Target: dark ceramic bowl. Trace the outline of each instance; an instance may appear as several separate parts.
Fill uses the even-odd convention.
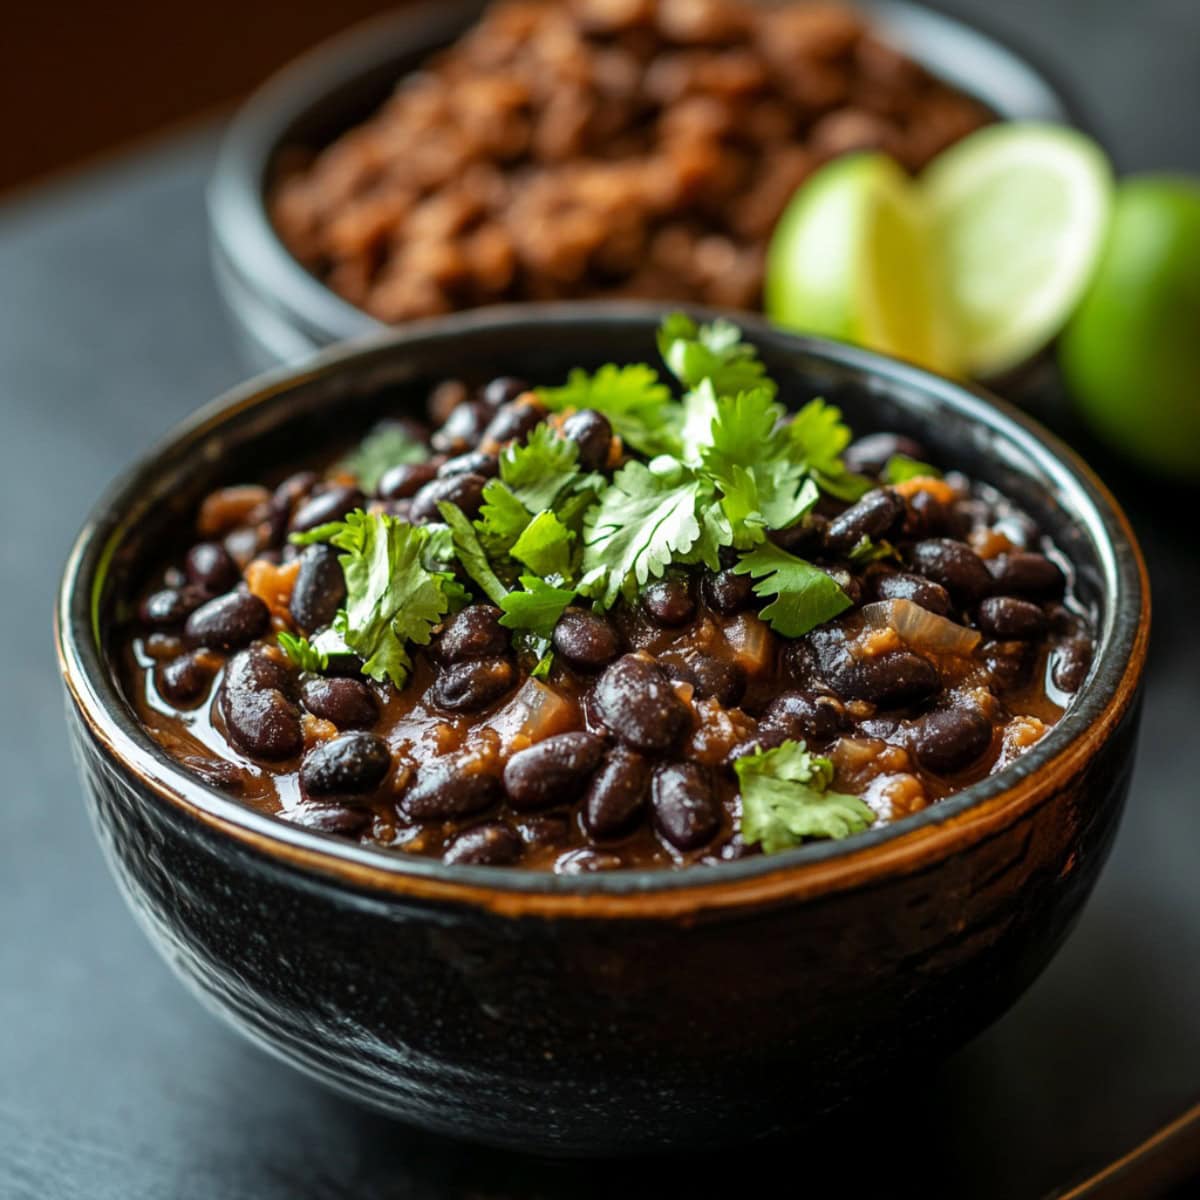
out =
[[[354,1098],[421,1126],[496,1144],[570,1155],[713,1144],[761,1136],[820,1114],[906,1068],[924,1069],[999,1015],[1043,968],[1075,920],[1108,851],[1130,781],[1150,612],[1145,570],[1126,520],[1102,485],[1072,453],[1018,412],[978,392],[860,350],[744,323],[791,404],[819,394],[842,406],[857,429],[887,428],[919,435],[937,455],[1014,496],[1049,530],[1078,567],[1080,592],[1096,614],[1099,646],[1091,676],[1062,722],[1010,768],[921,813],[850,839],[714,867],[563,877],[514,869],[455,866],[347,843],[260,814],[184,771],[141,729],[114,675],[114,630],[131,589],[208,488],[252,478],[405,406],[446,375],[562,377],[570,366],[651,359],[658,314],[647,306],[566,305],[485,310],[412,326],[244,386],[198,414],[116,484],[82,532],[64,573],[56,627],[72,732],[97,832],[130,905],[163,955],[203,1001],[267,1049]]]
[[[401,12],[367,24],[306,55],[266,83],[237,114],[225,137],[208,195],[212,256],[217,282],[250,362],[260,367],[296,360],[331,343],[381,329],[380,322],[340,297],[310,273],[291,255],[274,230],[264,200],[280,154],[290,148],[320,149],[375,111],[390,94],[399,78],[462,33],[484,8],[483,0],[422,0]],[[864,0],[858,6],[868,13],[890,42],[942,78],[982,101],[1003,119],[1079,123],[1073,107],[1035,66],[991,37],[945,15],[899,0]]]

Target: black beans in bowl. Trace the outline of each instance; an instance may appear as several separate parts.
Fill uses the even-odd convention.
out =
[[[700,627],[656,625],[632,587],[594,620],[594,598],[569,602],[573,637],[548,628],[552,662],[508,624],[441,654],[446,627],[409,647],[411,709],[398,721],[395,688],[363,673],[364,659],[306,629],[317,670],[290,659],[280,639],[305,658],[287,602],[300,562],[280,514],[344,473],[321,456],[338,433],[349,448],[377,419],[418,416],[427,392],[470,369],[467,394],[499,377],[562,383],[570,369],[653,361],[659,312],[570,306],[462,316],[333,354],[293,375],[250,384],[191,422],[112,489],[81,534],[65,573],[56,625],[71,734],[100,841],[126,896],[167,962],[230,1023],[313,1077],[398,1119],[477,1141],[567,1156],[726,1145],[781,1132],[793,1146],[807,1124],[904,1067],[925,1069],[999,1014],[1044,967],[1077,916],[1112,842],[1132,769],[1149,609],[1139,554],[1120,512],[1083,464],[1020,414],[950,382],[853,349],[747,326],[789,412],[822,395],[858,433],[885,429],[916,439],[949,488],[972,497],[960,525],[900,490],[913,520],[885,539],[900,552],[922,538],[961,537],[993,569],[1000,532],[1023,552],[1057,556],[1066,586],[1015,595],[1040,607],[1056,644],[1044,693],[1062,716],[999,770],[989,747],[964,768],[983,736],[976,716],[961,739],[928,717],[967,710],[954,686],[889,709],[839,694],[818,676],[842,657],[815,644],[817,632],[847,622],[885,658],[912,612],[871,605],[924,595],[952,625],[984,639],[973,670],[994,680],[969,695],[993,732],[997,705],[1037,693],[1043,638],[997,640],[955,596],[884,555],[829,561],[819,535],[853,501],[820,497],[809,527],[769,543],[815,566],[852,605],[797,637],[772,629],[762,575],[738,575],[741,550],[665,571],[688,577]],[[591,777],[545,807],[512,808],[503,778],[518,724],[498,721],[531,678],[554,689],[562,671],[575,676],[586,728],[547,726],[547,738],[584,732],[605,744]],[[182,627],[208,593],[155,609],[161,620],[143,623],[138,597],[191,582],[169,570],[199,540],[225,543],[248,591],[269,607],[271,631],[232,651],[186,644]],[[655,660],[690,719],[669,751],[645,754],[598,727],[586,698],[610,667],[630,657]],[[729,768],[716,753],[732,739],[742,750],[732,777],[774,794],[781,776],[806,774],[827,835],[766,853],[764,841],[790,837],[786,810],[747,841],[744,814],[722,795]],[[360,732],[386,741],[390,765],[374,792],[305,794],[299,767],[319,747]],[[422,699],[462,652],[511,662],[515,689],[478,714],[436,713]],[[839,838],[854,814],[855,775],[890,766],[913,781],[891,786],[890,802],[927,801],[918,811]],[[714,630],[747,659],[739,696],[703,667],[727,659]],[[452,573],[468,601],[491,608],[525,584],[507,575],[481,600],[468,573]],[[523,545],[551,586],[556,567],[549,527]],[[781,653],[756,677],[757,620]],[[925,789],[950,770],[964,786],[939,800]],[[367,478],[385,464],[357,455],[347,476]],[[818,762],[838,736],[861,754]],[[1019,513],[990,522],[1002,495]],[[878,581],[892,570],[910,580],[890,591]],[[644,869],[623,866],[637,848],[649,850]],[[786,687],[767,697],[759,681],[786,677]]]

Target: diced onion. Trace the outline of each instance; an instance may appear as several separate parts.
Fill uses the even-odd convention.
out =
[[[861,611],[868,626],[875,628],[891,628],[912,648],[938,654],[970,655],[981,641],[981,634],[934,613],[907,599],[893,599],[865,605]]]
[[[525,738],[531,744],[573,728],[577,717],[575,706],[553,688],[532,677],[524,684],[510,702],[489,721],[490,727],[496,731],[505,743],[510,743],[517,737]]]
[[[767,624],[754,614],[743,613],[727,624],[722,632],[733,651],[735,661],[750,675],[758,674],[770,663],[772,650],[772,634]]]

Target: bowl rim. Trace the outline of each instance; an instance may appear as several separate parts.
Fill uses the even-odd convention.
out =
[[[1021,449],[1059,494],[1071,495],[1100,558],[1103,587],[1097,649],[1089,677],[1062,719],[1036,745],[999,772],[916,814],[839,841],[815,841],[776,855],[677,869],[632,868],[572,876],[516,868],[457,865],[345,841],[265,814],[205,783],[168,755],[138,722],[102,649],[98,607],[101,580],[121,541],[125,516],[148,481],[160,476],[162,460],[195,452],[224,427],[306,383],[336,375],[344,368],[392,358],[418,347],[529,327],[552,334],[555,327],[595,328],[598,336],[613,336],[623,328],[650,331],[668,307],[640,302],[568,302],[483,308],[407,325],[327,350],[298,368],[277,368],[233,388],[185,419],[113,481],[84,524],[69,554],[58,592],[54,633],[60,670],[78,715],[115,763],[183,815],[277,861],[375,893],[465,902],[509,915],[658,917],[802,898],[861,885],[882,875],[911,871],[994,834],[1054,798],[1062,783],[1080,772],[1137,699],[1149,639],[1150,595],[1146,567],[1128,520],[1105,486],[1072,450],[1017,408],[984,391],[848,344],[790,333],[734,313],[749,338],[782,352],[821,360],[897,390],[917,390],[991,428]],[[702,320],[718,315],[713,310],[689,309]]]
[[[446,40],[477,16],[484,0],[418,0],[401,11],[371,18],[312,48],[269,77],[237,110],[222,136],[206,195],[212,256],[218,280],[232,307],[263,328],[264,344],[277,359],[291,362],[306,351],[387,327],[384,323],[339,295],[302,265],[279,237],[263,199],[268,169],[291,123],[325,102],[331,94],[401,54],[407,46],[417,51]],[[1023,107],[1005,118],[1040,120],[1089,128],[1070,94],[1026,51],[974,23],[904,0],[856,0],[856,6],[895,38],[890,23],[906,24],[917,38],[953,44],[1007,79],[1007,86],[1023,93]],[[905,51],[937,72],[946,70],[928,62],[933,56],[913,43]],[[956,85],[988,102],[987,91],[962,78]]]

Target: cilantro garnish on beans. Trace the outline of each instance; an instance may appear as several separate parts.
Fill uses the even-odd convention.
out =
[[[752,347],[728,321],[702,326],[677,313],[660,327],[660,364],[611,365],[556,381],[495,380],[476,391],[447,380],[429,398],[434,431],[399,413],[322,470],[220,489],[196,513],[197,542],[157,574],[128,637],[126,663],[142,719],[158,741],[200,775],[281,818],[404,853],[573,873],[631,866],[675,867],[779,852],[812,839],[838,839],[913,813],[1002,768],[1056,722],[1088,671],[1093,637],[1063,557],[1028,516],[995,490],[932,464],[925,448],[906,436],[875,431],[855,441],[839,410],[817,398],[790,412]]]

